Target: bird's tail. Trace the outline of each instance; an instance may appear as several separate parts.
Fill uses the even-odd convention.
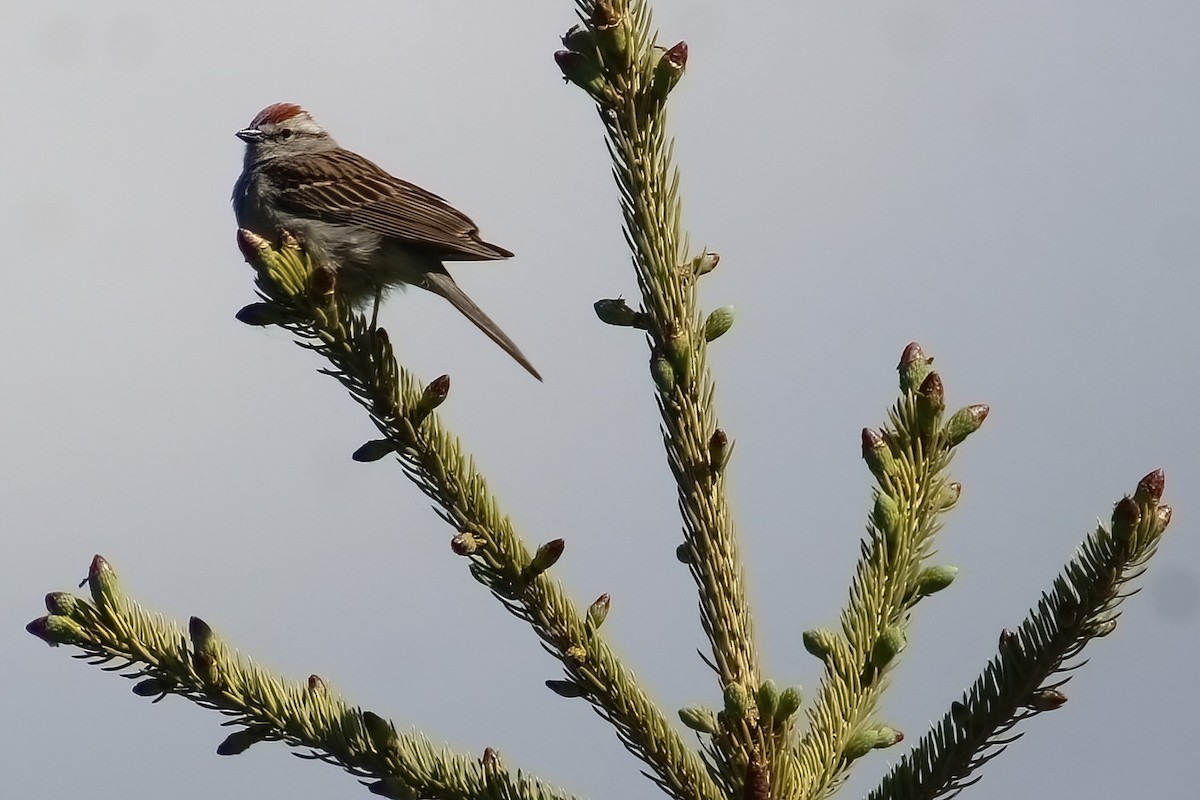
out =
[[[449,301],[452,305],[506,352],[540,382],[542,377],[513,341],[465,294],[447,272],[427,272],[419,285]]]

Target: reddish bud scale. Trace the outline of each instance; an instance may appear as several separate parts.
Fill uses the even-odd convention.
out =
[[[595,600],[588,609],[587,616],[587,621],[590,628],[594,630],[599,628],[604,622],[609,612],[611,604],[611,598],[608,593],[604,593]]]
[[[1160,468],[1144,476],[1139,483],[1134,498],[1143,502],[1156,503],[1161,499],[1165,486],[1165,473]]]

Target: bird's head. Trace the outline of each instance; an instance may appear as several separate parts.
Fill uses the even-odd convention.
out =
[[[247,144],[246,161],[250,163],[279,156],[290,156],[333,149],[338,146],[302,107],[291,103],[277,103],[266,107],[256,115],[248,127],[239,131],[235,134]]]

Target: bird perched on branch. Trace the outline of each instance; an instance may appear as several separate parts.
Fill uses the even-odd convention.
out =
[[[436,195],[393,176],[359,154],[341,148],[299,105],[278,102],[265,108],[237,136],[247,144],[242,174],[234,185],[233,204],[239,226],[272,239],[285,231],[298,237],[309,256],[336,275],[336,292],[360,308],[373,299],[377,302],[384,288],[412,284],[446,299],[538,380],[542,378],[513,341],[462,291],[444,267],[443,261],[499,260],[513,256],[510,251],[481,239],[477,224]]]

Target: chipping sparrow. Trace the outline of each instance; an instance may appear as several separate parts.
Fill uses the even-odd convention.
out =
[[[410,284],[442,296],[540,381],[541,376],[507,335],[460,289],[443,265],[443,261],[497,260],[512,256],[511,252],[482,240],[473,221],[437,196],[389,174],[362,156],[339,147],[305,110],[294,104],[277,103],[262,110],[247,128],[236,133],[247,145],[242,173],[234,187],[233,204],[239,226],[272,239],[284,231],[296,236],[310,256],[336,274],[336,292],[356,305],[364,305],[387,287]]]

